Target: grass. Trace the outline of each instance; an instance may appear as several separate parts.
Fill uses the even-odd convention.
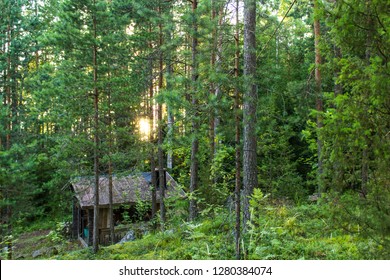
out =
[[[361,231],[345,231],[336,225],[329,203],[305,204],[297,206],[269,201],[265,201],[258,204],[254,209],[252,223],[244,237],[242,243],[244,247],[242,259],[318,259],[322,260],[359,259],[387,259],[388,253],[375,240],[361,234]],[[15,243],[15,256],[19,255],[26,259],[32,258],[31,253],[41,248],[56,248],[55,252],[49,250],[37,258],[50,259],[96,259],[119,260],[161,260],[172,259],[191,260],[233,259],[235,255],[234,248],[234,215],[224,208],[219,207],[199,217],[198,221],[191,223],[177,219],[173,222],[166,225],[167,230],[163,232],[157,231],[150,231],[142,237],[130,242],[100,248],[98,254],[93,254],[90,248],[81,249],[76,242],[68,241],[64,238],[57,240],[57,235],[51,234],[47,231],[37,231],[19,236]],[[354,229],[358,226],[349,222],[348,227]]]
[[[50,230],[36,230],[34,231],[26,232],[21,234],[15,239],[13,241],[13,247],[12,249],[13,259],[19,260],[38,259],[47,259],[55,256],[59,254],[66,254],[71,251],[80,249],[79,243],[72,240],[68,240],[62,239],[53,241],[52,236]],[[5,252],[2,257],[4,259],[7,257]]]

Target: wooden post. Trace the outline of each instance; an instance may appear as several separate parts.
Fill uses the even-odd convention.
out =
[[[88,209],[88,238],[87,242],[89,246],[93,244],[94,225],[94,210],[92,209]]]
[[[73,199],[73,207],[72,212],[73,216],[72,231],[72,238],[76,239],[78,237],[79,225],[79,214],[78,207],[77,207],[75,199]]]

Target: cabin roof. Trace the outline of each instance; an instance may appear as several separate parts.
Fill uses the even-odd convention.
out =
[[[144,172],[131,175],[123,176],[112,175],[113,188],[112,190],[113,198],[113,204],[116,205],[134,203],[139,200],[146,201],[151,201],[151,172]],[[85,208],[92,207],[94,203],[94,182],[95,178],[92,176],[86,176],[84,177],[78,177],[71,181],[71,187],[79,204],[80,204],[81,208]],[[100,176],[99,181],[99,205],[102,207],[109,205],[109,183],[108,176]],[[170,197],[175,195],[184,196],[184,191],[179,188],[177,183],[167,171],[166,173],[166,182],[165,197]],[[158,191],[156,191],[156,199],[159,200],[160,196]]]

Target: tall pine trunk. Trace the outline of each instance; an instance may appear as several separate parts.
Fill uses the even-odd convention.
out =
[[[165,206],[164,202],[165,192],[165,182],[164,165],[163,146],[162,148],[163,142],[162,115],[162,105],[160,102],[158,105],[158,165],[159,183],[160,205],[160,211],[161,229],[163,232],[165,225],[164,227],[165,221]],[[159,79],[158,83],[159,91],[161,92],[163,85],[163,57],[162,53],[163,35],[162,24],[160,21],[159,26],[159,45],[160,49],[159,60]],[[159,10],[161,16],[161,7],[160,5]]]
[[[209,112],[209,127],[210,149],[210,164],[214,159],[216,148],[215,138],[216,130],[215,122],[216,114],[215,109],[211,108]],[[212,71],[214,71],[216,66],[217,38],[217,29],[219,28],[214,24],[212,32],[212,39],[211,39],[213,46],[211,50],[210,65]],[[216,5],[214,0],[212,0],[211,3],[212,9],[211,16],[211,20],[213,24],[217,14],[216,9]],[[210,89],[210,95],[216,95],[218,86],[215,81],[212,81]]]
[[[93,48],[93,80],[94,102],[94,174],[95,178],[94,191],[94,200],[93,237],[93,250],[95,254],[98,250],[99,246],[99,230],[98,226],[99,222],[99,94],[97,82],[98,82],[97,70],[97,47],[96,43],[97,35],[97,30],[96,7],[96,3],[94,0],[93,23],[94,41]]]
[[[7,51],[6,80],[5,87],[6,95],[5,102],[7,106],[8,113],[6,127],[6,150],[9,150],[11,146],[11,133],[12,125],[11,127],[12,122],[11,97],[11,37],[11,15],[10,17],[11,9],[11,4],[10,4],[9,11],[7,29]]]
[[[167,140],[168,144],[167,159],[167,169],[169,170],[173,168],[173,154],[172,147],[174,128],[174,118],[170,104],[167,104]],[[170,91],[172,90],[172,84],[171,79],[170,81],[173,72],[172,61],[172,49],[170,46],[167,51],[167,60],[166,71],[167,75],[166,84],[167,90]],[[169,28],[167,31],[166,37],[167,37],[169,41],[172,40],[172,30]]]
[[[317,155],[318,157],[317,192],[320,193],[323,191],[322,186],[323,162],[322,156],[323,144],[319,131],[323,126],[322,114],[323,110],[323,105],[321,83],[321,72],[320,68],[321,64],[321,55],[319,46],[320,34],[320,24],[318,16],[318,0],[314,0],[314,34],[315,38],[314,43],[315,41],[315,91],[316,99],[317,121],[316,119],[318,132],[317,135]]]
[[[235,179],[235,212],[236,216],[235,229],[235,242],[236,258],[238,261],[241,257],[240,239],[241,231],[241,203],[240,199],[241,191],[241,158],[240,135],[240,127],[241,123],[240,112],[240,94],[238,84],[237,86],[239,75],[239,54],[240,56],[239,47],[239,15],[238,17],[239,9],[239,0],[236,0],[236,11],[235,9],[236,17],[235,44],[236,51],[235,54],[235,76],[236,80],[234,108],[235,108],[235,166],[236,170]]]
[[[155,157],[154,136],[154,132],[153,128],[154,122],[154,101],[153,103],[154,97],[153,74],[153,59],[151,56],[149,59],[150,82],[149,87],[149,104],[147,110],[148,110],[149,120],[150,132],[149,130],[150,153],[150,159],[151,181],[151,187],[152,209],[152,217],[155,218],[157,211],[157,205],[156,190],[157,186],[156,167]],[[152,43],[150,43],[148,47],[153,48]],[[150,30],[151,33],[151,27]]]
[[[111,91],[110,82],[111,75],[110,71],[108,75],[109,77],[108,99],[108,116],[109,136],[108,134],[109,140],[108,161],[108,172],[109,194],[109,214],[110,222],[109,226],[110,230],[110,239],[111,245],[115,243],[114,217],[113,212],[113,180],[112,175],[113,177],[112,156],[113,143],[112,123],[111,102]]]
[[[212,20],[215,25],[213,29],[212,35],[213,47],[211,53],[211,60],[210,58],[211,69],[216,72],[217,76],[221,71],[221,64],[222,60],[221,56],[222,50],[223,33],[221,29],[223,21],[223,13],[224,5],[223,5],[217,1],[213,1],[212,6]],[[210,163],[213,162],[218,149],[218,138],[217,140],[218,129],[220,122],[218,107],[213,106],[210,111],[210,124],[209,122],[210,131],[209,135],[210,141]],[[221,82],[217,80],[212,82],[211,89],[211,94],[214,95],[216,101],[219,102],[221,98]],[[215,184],[218,176],[214,176],[214,182]],[[218,17],[217,23],[215,23],[215,19]]]
[[[258,183],[257,174],[257,160],[256,125],[257,93],[257,87],[255,82],[256,70],[256,38],[255,34],[256,20],[256,0],[245,0],[244,3],[244,83],[243,106],[243,184],[244,188],[243,195],[243,228],[246,229],[247,223],[250,219],[249,199]]]
[[[9,13],[7,19],[6,43],[7,47],[6,69],[5,88],[5,95],[4,104],[7,111],[8,109],[5,126],[6,133],[5,146],[5,150],[9,150],[11,147],[11,139],[12,121],[11,98],[11,38],[12,40],[11,31],[11,0],[8,7]],[[8,236],[12,236],[12,221],[11,223],[12,215],[12,207],[9,201],[6,207],[6,218],[7,224]],[[7,240],[8,253],[7,251],[7,258],[12,261],[13,255],[13,248],[12,237]],[[9,185],[6,191],[6,196],[7,200],[11,198]]]
[[[198,101],[196,89],[197,89],[196,83],[198,78],[198,67],[197,56],[198,40],[197,36],[198,28],[196,10],[197,12],[198,0],[192,0],[193,26],[192,49],[192,70],[191,74],[192,86],[192,110],[194,111],[192,123],[192,134],[191,155],[190,178],[190,190],[191,198],[190,196],[189,218],[191,222],[196,218],[197,214],[197,206],[195,198],[195,192],[198,186],[198,153],[199,147],[198,132],[199,128],[198,113]]]

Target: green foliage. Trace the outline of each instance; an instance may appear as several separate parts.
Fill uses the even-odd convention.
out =
[[[0,242],[0,246],[2,249],[0,252],[0,258],[3,260],[9,259],[9,253],[8,255],[11,246],[18,240],[12,235],[3,235]],[[3,233],[3,230],[2,231]]]
[[[137,198],[135,206],[136,215],[137,217],[140,221],[144,220],[146,216],[151,210],[151,203],[147,201],[144,201],[138,198]]]
[[[223,205],[228,197],[228,196],[232,191],[235,178],[235,174],[234,157],[235,149],[232,147],[224,145],[220,145],[215,155],[214,156],[210,171],[210,176],[214,181],[212,188],[208,188],[203,191],[204,197],[208,198],[206,203],[217,205]]]
[[[390,238],[389,240],[390,221],[388,213],[388,206],[383,203],[389,200],[389,193],[378,188],[372,192],[365,198],[363,198],[352,192],[348,192],[342,195],[337,194],[333,194],[332,199],[331,207],[329,211],[334,222],[338,227],[351,234],[355,235],[359,235],[370,240],[372,248],[366,251],[365,253],[368,258],[372,258],[389,259]]]
[[[244,238],[243,246],[245,259],[323,259],[327,260],[346,259],[387,259],[387,252],[384,246],[375,242],[377,237],[365,235],[356,223],[351,224],[345,223],[346,229],[341,229],[338,223],[342,218],[335,219],[334,212],[340,214],[334,206],[332,198],[324,196],[317,204],[303,204],[299,206],[284,204],[263,196],[259,189],[251,199],[253,217],[248,231]],[[227,210],[222,208],[199,219],[193,223],[182,221],[178,223],[170,223],[165,232],[149,233],[134,241],[102,248],[96,255],[92,255],[89,249],[60,253],[55,259],[139,259],[143,260],[148,259],[185,259],[233,259],[235,255],[233,244],[233,234],[231,229],[235,220]]]
[[[150,233],[144,236],[140,239],[122,244],[118,244],[102,248],[97,255],[91,256],[88,249],[72,252],[55,257],[61,259],[142,259],[219,259],[224,256],[233,255],[232,242],[226,239],[230,234],[229,228],[227,224],[227,218],[226,213],[219,213],[219,215],[211,218],[206,218],[200,223],[187,223],[183,222],[175,225],[163,232],[154,233]]]
[[[65,236],[65,232],[64,231],[67,224],[66,222],[58,222],[56,225],[56,226],[55,230],[51,230],[47,235],[46,237],[54,244],[59,244],[64,243],[67,237],[69,237],[70,236]]]
[[[389,180],[389,164],[390,150],[388,129],[390,122],[388,111],[390,99],[388,94],[389,90],[388,42],[390,38],[388,34],[383,32],[384,27],[383,23],[389,21],[389,15],[385,10],[389,8],[386,1],[377,0],[357,3],[352,7],[350,2],[339,2],[332,5],[332,12],[327,20],[327,24],[330,29],[328,41],[337,48],[339,54],[335,57],[334,50],[329,50],[326,54],[329,58],[328,66],[332,76],[336,73],[335,81],[339,86],[339,91],[334,94],[326,94],[326,106],[330,108],[324,114],[324,126],[319,135],[324,142],[324,175],[323,180],[327,190],[332,190],[337,201],[334,205],[335,215],[340,227],[345,228],[346,223],[353,224],[359,227],[361,235],[370,236],[385,252],[388,247],[389,218],[388,206],[390,201],[388,184]]]
[[[236,39],[242,48],[243,23],[238,23],[239,37],[235,39],[235,27],[223,1],[201,1],[195,14],[187,1],[83,0],[59,1],[1,1],[0,6],[0,78],[0,205],[3,225],[2,232],[5,242],[26,231],[52,229],[49,234],[36,241],[68,246],[56,228],[56,222],[70,216],[71,193],[66,191],[71,176],[90,175],[94,170],[94,134],[99,137],[100,174],[107,174],[110,165],[116,173],[150,169],[150,150],[157,145],[140,139],[138,124],[139,117],[150,116],[153,102],[160,104],[173,115],[173,131],[167,131],[165,113],[162,122],[165,153],[173,153],[173,177],[187,190],[190,182],[191,144],[195,136],[199,141],[199,189],[185,198],[167,198],[167,231],[160,233],[151,233],[135,242],[104,248],[97,256],[85,249],[58,258],[170,259],[233,259],[233,216],[226,207],[235,185],[235,129],[234,97],[243,89],[242,69],[241,52],[238,70],[234,64]],[[256,85],[258,89],[257,125],[256,130],[259,186],[255,190],[251,200],[252,217],[244,239],[245,259],[360,259],[389,258],[390,210],[389,176],[390,164],[389,31],[390,21],[388,0],[356,1],[322,1],[314,12],[309,1],[297,2],[281,23],[280,19],[290,6],[287,1],[271,1],[261,5],[257,23],[257,54]],[[321,96],[315,96],[313,18],[321,21]],[[192,223],[187,223],[189,199],[196,199],[199,207],[199,219]],[[306,204],[307,195],[314,192],[319,178],[324,191],[317,204]],[[139,220],[150,210],[150,203],[138,200],[134,208]],[[95,88],[99,95],[99,131],[93,129]],[[322,144],[322,174],[318,177],[318,139]],[[191,39],[198,38],[196,61],[192,62]],[[316,98],[324,100],[324,111],[314,111]],[[130,223],[134,218],[125,211],[125,222]],[[95,64],[92,49],[97,49]],[[157,82],[164,73],[161,87]],[[196,132],[193,128],[194,123],[200,124]]]
[[[346,223],[345,217],[341,217],[343,211],[339,207],[335,207],[334,203],[341,205],[339,201],[328,202],[332,198],[324,196],[318,204],[303,204],[300,206],[294,207],[275,201],[264,201],[264,198],[260,191],[256,191],[251,200],[253,214],[250,223],[250,228],[248,232],[245,246],[248,250],[247,259],[360,259],[385,258],[383,245],[378,244],[367,251],[367,243],[374,244],[376,239],[374,236],[368,237],[363,232],[362,228],[358,229],[358,223]],[[345,229],[341,229],[339,222],[344,220]],[[351,212],[355,215],[359,213],[359,210],[355,209]]]
[[[167,222],[168,226],[173,227],[175,227],[180,224],[187,219],[188,215],[188,204],[189,204],[188,200],[182,197],[173,196],[169,198],[168,197],[165,201],[165,205],[167,210]]]

